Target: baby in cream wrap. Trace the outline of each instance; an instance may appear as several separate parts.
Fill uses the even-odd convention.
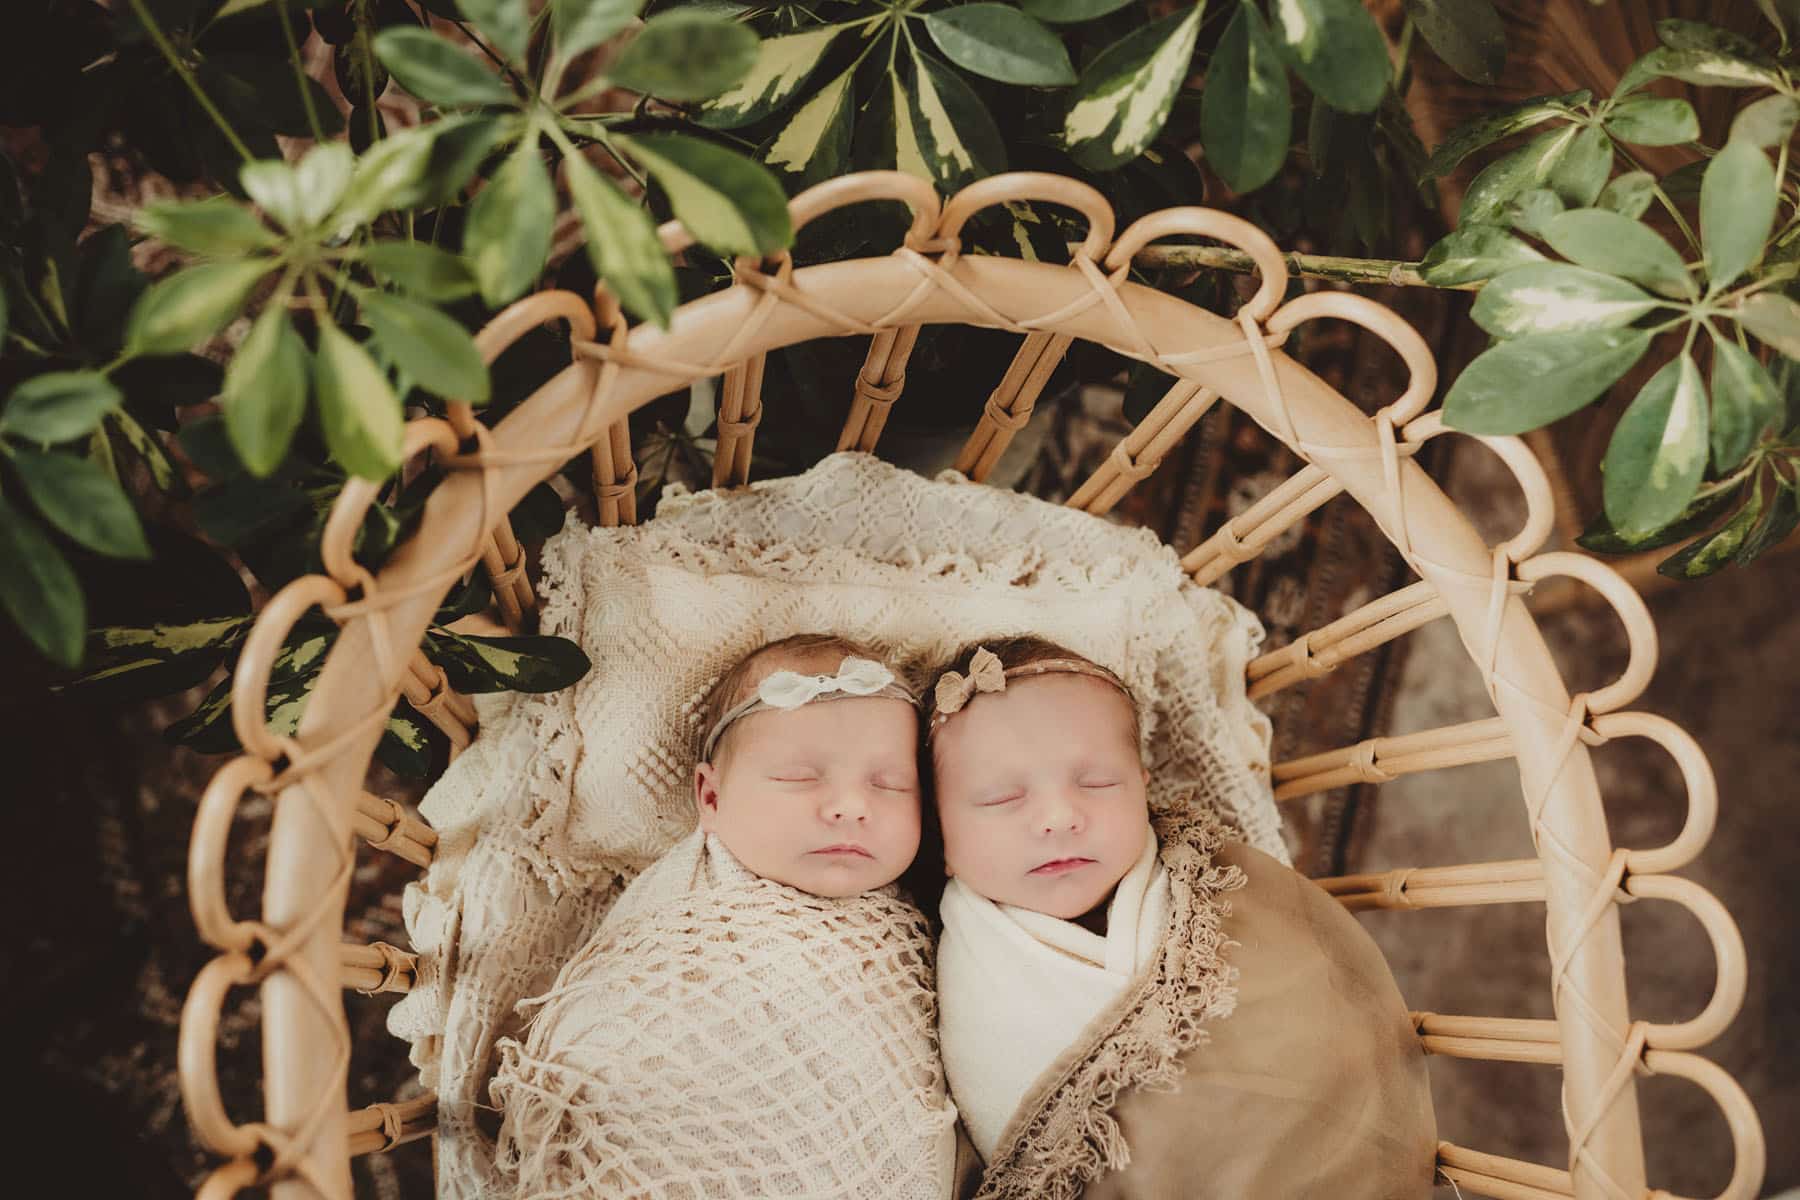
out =
[[[1358,924],[1321,890],[1278,861],[1235,841],[1208,812],[1149,813],[1136,703],[1114,673],[1050,643],[1022,637],[964,653],[934,688],[928,724],[947,875],[938,961],[941,1047],[950,1090],[985,1169],[964,1175],[962,1195],[1032,1197],[1424,1197],[1431,1189],[1436,1138],[1420,1046],[1380,953]]]
[[[694,787],[700,827],[635,879],[547,993],[520,1007],[537,1009],[523,1042],[504,1041],[493,1093],[504,1115],[499,1157],[521,1196],[790,1197],[939,1200],[950,1194],[956,1151],[954,1121],[936,1049],[931,945],[922,916],[893,884],[916,855],[921,834],[916,698],[866,649],[835,637],[801,636],[762,647],[729,672],[714,691]]]

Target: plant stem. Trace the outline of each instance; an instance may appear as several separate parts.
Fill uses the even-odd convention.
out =
[[[315,143],[323,143],[325,139],[309,84],[310,80],[306,74],[299,50],[288,16],[288,0],[277,0],[278,22],[281,26],[308,122]]]
[[[133,10],[172,69],[184,83],[202,108],[245,163],[254,162],[254,156],[212,101],[201,88],[188,67],[175,50],[149,10],[145,0],[130,0]]]
[[[1695,253],[1701,253],[1699,240],[1676,206],[1652,174],[1654,192],[1658,200],[1669,214]],[[1623,157],[1634,169],[1651,174],[1617,139],[1611,139],[1616,152]]]
[[[446,18],[480,50],[496,64],[512,82],[529,95],[535,95],[535,90],[520,77],[503,58],[498,55],[461,20],[456,18]],[[134,4],[142,1],[134,0]]]
[[[1439,288],[1443,290],[1480,290],[1481,281],[1452,285],[1434,285],[1423,279],[1417,262],[1300,254],[1292,252],[1282,255],[1290,274],[1349,283]],[[1152,246],[1138,252],[1133,259],[1133,266],[1143,269],[1170,268],[1198,268],[1253,273],[1259,270],[1250,255],[1237,250],[1211,246]]]

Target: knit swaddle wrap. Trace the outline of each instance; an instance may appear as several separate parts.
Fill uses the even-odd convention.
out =
[[[751,874],[714,838],[696,831],[636,879],[545,995],[522,1006],[535,1011],[523,1041],[504,1040],[492,1093],[505,1116],[499,1143],[500,1164],[525,1196],[806,1197],[939,1200],[948,1194],[955,1154],[954,1121],[935,1044],[936,1007],[929,935],[919,912],[890,887],[841,899],[821,898]]]

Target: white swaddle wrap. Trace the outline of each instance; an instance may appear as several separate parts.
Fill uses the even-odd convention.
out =
[[[940,1200],[949,1194],[955,1157],[954,1120],[936,1051],[930,940],[920,913],[889,887],[841,899],[823,898],[753,875],[714,838],[696,831],[642,873],[622,894],[592,938],[561,971],[551,991],[521,1007],[537,1008],[523,1042],[505,1040],[492,1092],[505,1117],[499,1144],[500,1165],[517,1180],[518,1196],[795,1197]]]
[[[951,1091],[973,1144],[984,1160],[991,1158],[1003,1131],[1033,1083],[1090,1023],[1121,996],[1137,972],[1157,954],[1169,913],[1169,875],[1158,859],[1156,836],[1147,830],[1146,845],[1108,903],[1106,936],[1097,935],[1074,922],[980,897],[952,878],[940,903],[944,930],[938,954],[941,1053]]]

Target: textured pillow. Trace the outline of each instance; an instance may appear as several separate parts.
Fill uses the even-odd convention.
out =
[[[860,639],[923,671],[971,640],[1029,633],[1056,640],[1118,672],[1141,702],[1152,808],[1192,804],[1209,808],[1252,845],[1287,862],[1269,781],[1269,720],[1246,700],[1243,671],[1263,638],[1259,621],[1235,601],[1187,580],[1173,551],[1149,533],[948,474],[933,482],[864,454],[837,453],[805,473],[729,492],[666,493],[655,520],[640,527],[590,529],[573,520],[543,548],[542,631],[577,639],[594,669],[573,687],[551,695],[479,697],[482,733],[425,798],[423,812],[441,834],[436,859],[423,881],[408,888],[404,909],[421,968],[416,988],[391,1012],[390,1029],[411,1041],[425,1085],[439,1091],[439,1187],[445,1198],[480,1194],[493,1178],[492,1144],[474,1123],[492,1067],[494,1041],[517,1028],[514,1004],[543,990],[592,929],[625,880],[692,830],[691,782],[700,709],[709,688],[734,662],[765,641],[821,630]]]

